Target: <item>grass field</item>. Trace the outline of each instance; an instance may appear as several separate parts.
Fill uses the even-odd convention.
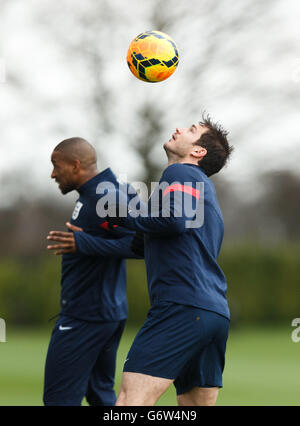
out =
[[[230,337],[228,342],[226,364],[224,375],[224,387],[220,392],[217,405],[229,405],[233,406],[242,405],[300,405],[299,393],[300,375],[300,343],[294,343],[291,339],[292,328],[287,324],[285,327],[267,328],[248,328],[231,331]],[[51,330],[13,330],[7,329],[7,343],[0,343],[0,406],[10,405],[15,406],[42,405],[43,370],[46,353]],[[137,330],[127,327],[119,348],[116,383],[116,392],[119,388],[123,363],[136,331]],[[176,396],[173,385],[161,398],[157,405],[176,405]]]

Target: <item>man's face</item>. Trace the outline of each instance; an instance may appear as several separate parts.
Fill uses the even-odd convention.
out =
[[[51,178],[56,180],[55,181],[59,184],[59,188],[63,194],[65,194],[77,188],[76,179],[76,175],[74,172],[74,166],[71,162],[67,162],[64,158],[64,155],[59,151],[53,151],[51,158],[51,161],[53,165],[53,170],[51,174]]]
[[[199,140],[203,133],[204,133],[208,130],[205,126],[201,125],[196,125],[194,124],[187,128],[176,128],[176,132],[172,134],[172,136],[169,141],[164,144],[164,148],[166,152],[172,154],[181,158],[189,157],[195,148],[195,142]]]

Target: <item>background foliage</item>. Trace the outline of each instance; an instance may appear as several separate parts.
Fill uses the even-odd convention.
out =
[[[232,315],[232,325],[249,323],[288,322],[300,315],[300,291],[299,287],[300,263],[300,245],[260,246],[248,243],[224,247],[219,262],[226,275],[228,283],[228,297]],[[12,259],[3,257],[0,262],[0,298],[3,309],[0,316],[6,319],[8,324],[29,325],[41,325],[46,324],[47,320],[59,312],[60,270],[60,261],[56,256],[47,256]],[[129,322],[136,325],[143,322],[149,306],[144,260],[128,260],[127,264],[129,313]]]

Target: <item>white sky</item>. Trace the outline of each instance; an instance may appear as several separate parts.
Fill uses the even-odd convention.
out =
[[[89,76],[79,58],[67,57],[54,33],[43,31],[43,24],[37,20],[37,12],[41,6],[37,0],[17,1],[8,2],[0,21],[0,72],[5,67],[5,81],[0,77],[0,121],[1,125],[0,156],[0,178],[9,172],[13,178],[15,171],[22,172],[24,177],[20,185],[26,185],[24,179],[33,182],[32,197],[42,192],[54,194],[57,188],[49,178],[51,167],[49,159],[53,148],[62,139],[76,135],[84,137],[102,148],[100,168],[110,165],[118,174],[127,173],[129,179],[137,179],[143,173],[137,157],[127,141],[136,130],[135,115],[140,104],[146,99],[152,99],[154,108],[156,102],[164,102],[166,111],[165,124],[165,140],[169,137],[176,127],[187,126],[200,119],[200,112],[203,107],[230,130],[232,141],[236,149],[230,165],[222,174],[230,181],[239,183],[242,188],[249,187],[261,172],[289,167],[299,172],[300,150],[299,98],[300,92],[300,32],[299,27],[300,5],[298,0],[288,0],[271,9],[268,16],[264,16],[228,37],[228,43],[224,43],[223,54],[227,58],[222,67],[211,69],[203,88],[189,80],[189,65],[193,60],[195,42],[200,53],[206,44],[203,35],[198,39],[186,35],[189,16],[176,24],[171,35],[177,43],[180,55],[180,66],[169,80],[156,84],[143,83],[130,74],[125,60],[128,44],[140,32],[150,29],[148,18],[151,2],[128,1],[112,0],[111,3],[120,17],[120,24],[117,30],[108,26],[108,31],[118,31],[118,38],[106,39],[105,43],[110,54],[105,69],[105,80],[118,95],[111,112],[117,124],[113,133],[109,138],[98,135],[97,142],[90,125],[90,112],[84,106],[84,101],[88,95]],[[228,94],[228,86],[239,87],[239,81],[232,81],[232,68],[238,61],[240,72],[235,78],[240,79],[242,87]],[[44,11],[49,11],[49,20],[53,19],[59,8],[47,0],[43,2]],[[199,99],[199,114],[187,105],[186,92],[194,99]],[[154,151],[159,164],[164,165],[163,151],[157,146]],[[8,197],[8,187],[0,181],[0,194]],[[125,14],[133,17],[130,26],[122,24]],[[84,2],[72,1],[79,7],[84,8]],[[190,8],[192,32],[194,11]],[[20,86],[13,84],[16,78],[20,80]],[[64,5],[71,4],[69,0],[63,0]],[[29,193],[25,187],[23,193]]]

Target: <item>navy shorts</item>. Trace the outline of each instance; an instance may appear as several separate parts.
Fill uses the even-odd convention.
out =
[[[194,307],[167,302],[163,302],[153,306],[149,311],[147,318],[143,326],[138,333],[127,356],[123,371],[140,373],[162,378],[173,379],[177,394],[182,394],[190,390],[194,387],[222,387],[222,377],[225,361],[225,353],[229,327],[229,320],[221,315],[214,312]]]
[[[54,327],[49,345],[45,368],[44,395],[44,405],[80,405],[85,396],[90,405],[98,405],[113,406],[117,400],[114,390],[114,381],[117,349],[126,321],[100,322],[89,322],[78,320],[65,316],[60,316]]]

